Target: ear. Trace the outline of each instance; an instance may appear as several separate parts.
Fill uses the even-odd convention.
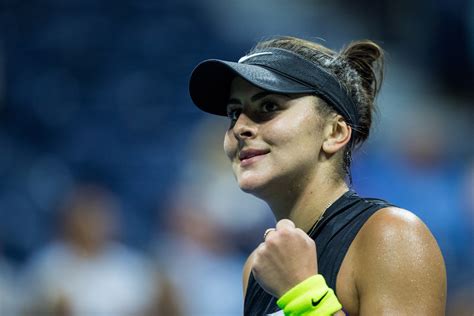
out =
[[[339,114],[332,120],[328,120],[327,124],[324,129],[324,135],[325,137],[322,146],[323,151],[328,154],[334,154],[345,146],[349,141],[352,133],[352,129]]]

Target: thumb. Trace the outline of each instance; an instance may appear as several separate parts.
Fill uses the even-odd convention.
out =
[[[283,219],[279,221],[278,222],[276,225],[276,229],[277,231],[285,228],[288,229],[294,229],[295,227],[295,225],[291,220],[287,219]]]

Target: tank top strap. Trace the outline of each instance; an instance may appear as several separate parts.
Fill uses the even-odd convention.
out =
[[[381,209],[393,205],[383,200],[361,198],[354,190],[349,190],[326,210],[324,218],[318,224],[310,235],[315,241],[317,246],[318,268],[318,272],[324,276],[328,285],[337,293],[336,283],[337,275],[343,260],[352,242],[357,234],[368,219],[376,212]]]

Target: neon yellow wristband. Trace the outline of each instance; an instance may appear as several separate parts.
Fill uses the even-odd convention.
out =
[[[284,311],[285,316],[322,316],[331,315],[340,310],[342,306],[335,295],[333,290],[328,287],[322,275],[317,274],[311,277],[298,284],[287,292],[277,301],[277,305]]]

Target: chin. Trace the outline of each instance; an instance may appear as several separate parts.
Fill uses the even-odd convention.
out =
[[[260,188],[260,185],[259,185],[255,183],[250,183],[247,181],[239,181],[239,186],[241,190],[247,193],[251,193],[252,194]]]
[[[241,178],[237,180],[240,188],[243,192],[251,194],[257,197],[261,197],[268,187],[268,183],[262,179],[248,178]]]
[[[239,168],[234,170],[234,174],[236,179],[239,186],[242,191],[253,195],[257,197],[260,197],[264,195],[264,192],[269,191],[274,175],[265,168],[261,169],[261,168],[257,169],[245,170]]]

